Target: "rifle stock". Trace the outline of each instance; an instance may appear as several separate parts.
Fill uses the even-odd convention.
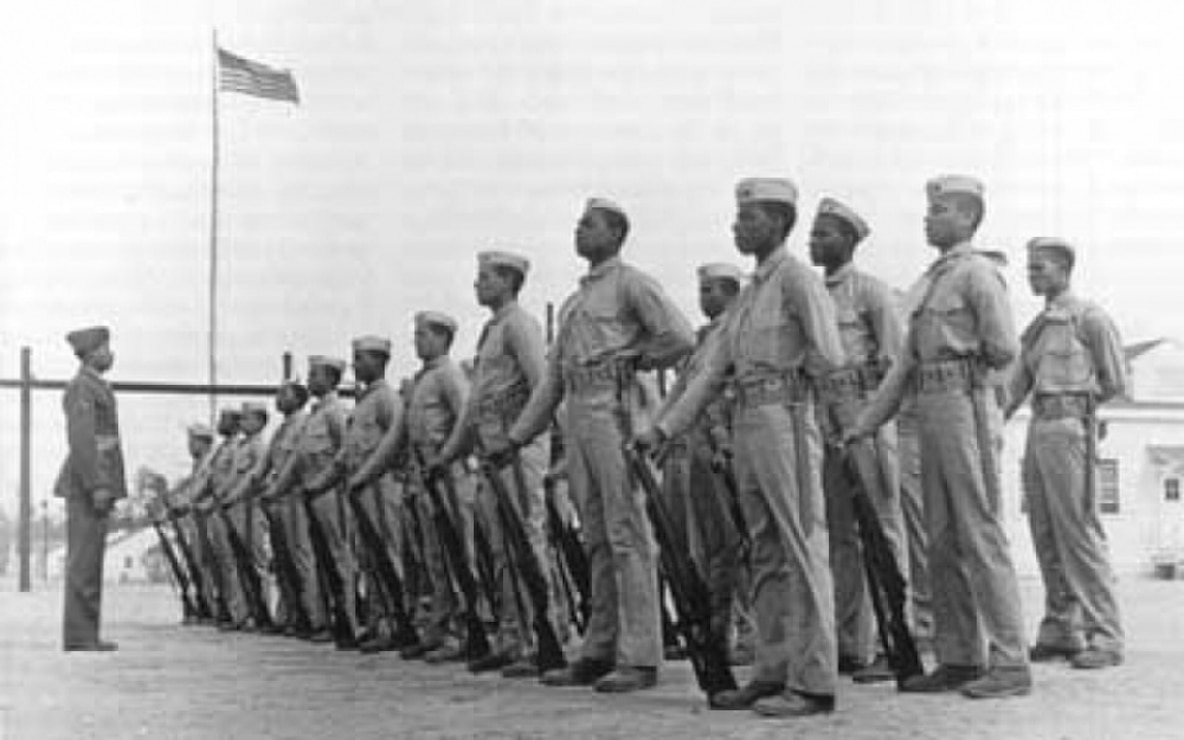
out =
[[[180,527],[176,516],[169,513],[168,518],[171,524],[178,547],[189,571],[189,580],[192,586],[194,603],[197,609],[196,616],[200,619],[211,619],[214,615],[214,611],[207,597],[207,591],[200,565],[190,545]]]
[[[338,646],[352,645],[356,640],[350,617],[346,608],[345,592],[346,586],[334,562],[323,527],[315,511],[312,500],[302,492],[297,494],[303,496],[303,504],[308,522],[310,539],[313,549],[318,571],[328,586],[328,599],[332,614],[333,629],[335,641]]]
[[[273,623],[263,594],[261,578],[253,563],[253,555],[241,538],[227,510],[219,504],[217,510],[227,531],[227,536],[238,574],[250,610],[258,627],[270,627]]]
[[[190,595],[190,582],[179,562],[175,553],[158,521],[153,520],[152,525],[158,536],[164,556],[169,565],[178,588],[180,598],[182,602],[183,616],[186,620],[198,616],[198,608]]]
[[[406,609],[403,601],[406,595],[406,589],[395,564],[391,558],[379,529],[375,524],[360,497],[364,489],[346,494],[354,515],[362,541],[373,557],[387,603],[399,625],[399,637],[408,644],[419,643],[419,638],[411,615]]]

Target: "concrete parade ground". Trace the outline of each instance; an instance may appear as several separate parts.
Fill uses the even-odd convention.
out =
[[[458,663],[442,667],[403,661],[393,654],[366,656],[286,638],[220,633],[210,627],[181,627],[176,599],[168,586],[112,586],[105,595],[105,637],[120,642],[117,653],[63,653],[60,649],[60,584],[37,584],[34,594],[16,593],[9,578],[0,594],[0,740],[299,738],[346,740],[370,738],[678,738],[948,738],[970,740],[977,738],[1184,738],[1184,582],[1125,577],[1120,589],[1129,639],[1125,665],[1100,672],[1076,671],[1063,664],[1035,666],[1035,689],[1029,698],[975,702],[956,695],[899,695],[891,685],[857,686],[842,678],[835,714],[801,720],[764,720],[748,712],[709,712],[685,661],[665,666],[657,689],[611,699],[587,689],[559,689],[487,675],[472,676]],[[1034,627],[1040,601],[1039,582],[1027,579],[1023,584],[1027,618]]]

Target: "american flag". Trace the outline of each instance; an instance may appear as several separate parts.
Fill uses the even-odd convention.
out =
[[[279,70],[244,58],[218,48],[220,74],[220,89],[269,99],[299,103],[299,93],[290,70]]]

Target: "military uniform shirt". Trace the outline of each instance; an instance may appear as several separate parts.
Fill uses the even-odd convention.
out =
[[[447,356],[441,356],[427,362],[417,374],[409,405],[406,424],[410,443],[417,449],[428,449],[435,451],[447,441],[467,401],[468,385],[461,369]]]
[[[347,412],[342,406],[335,391],[327,394],[315,403],[304,425],[303,433],[300,437],[299,452],[301,459],[300,473],[302,486],[314,485],[325,469],[336,464],[336,457],[340,450],[344,439]]]
[[[397,417],[402,411],[402,406],[391,387],[386,380],[380,378],[367,386],[359,397],[349,418],[342,454],[342,461],[347,470],[355,471],[371,457],[379,447],[386,433],[401,420]]]
[[[859,365],[874,361],[890,361],[896,359],[903,341],[902,326],[897,317],[891,289],[883,282],[848,263],[824,280],[835,306],[840,337],[848,363]]]

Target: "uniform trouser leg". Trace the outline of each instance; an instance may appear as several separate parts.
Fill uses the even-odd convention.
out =
[[[217,602],[214,590],[214,578],[209,568],[208,557],[202,535],[199,532],[199,527],[205,527],[193,513],[178,520],[177,524],[188,544],[194,560],[193,566],[199,574],[201,579],[201,597],[214,609]]]
[[[598,395],[591,398],[568,398],[569,426],[572,433],[568,450],[569,482],[584,524],[591,577],[591,613],[582,652],[584,658],[614,660],[621,665],[655,667],[661,663],[662,647],[657,582],[657,550],[644,505],[644,494],[635,486],[622,452],[625,440],[611,405],[616,404]]]
[[[312,501],[313,512],[324,534],[331,561],[324,566],[335,569],[344,593],[333,596],[343,598],[345,613],[349,622],[350,634],[356,636],[358,632],[356,594],[354,586],[355,567],[353,555],[348,546],[348,524],[342,516],[339,504],[339,493],[335,490],[316,496]]]
[[[279,535],[286,537],[291,528],[287,518],[286,504],[260,504],[261,508],[267,506],[271,517],[279,529],[279,534],[269,526],[267,530],[271,544],[272,557],[275,561],[275,577],[278,597],[275,606],[274,617],[277,624],[283,626],[296,624],[295,610],[293,605],[298,597],[286,575],[281,574],[281,567],[278,561],[280,557],[291,557],[290,552],[291,547],[290,542],[285,542],[288,550],[281,554],[274,538]]]
[[[998,492],[989,489],[984,474],[984,457],[980,452],[974,407],[966,392],[956,391],[919,396],[922,469],[930,544],[930,563],[935,613],[935,650],[939,663],[954,665],[983,665],[983,642],[988,647],[987,662],[988,667],[1027,666],[1027,655],[1017,578],[1002,524]],[[991,410],[990,429],[999,430],[998,408],[984,396],[983,407]],[[997,451],[985,451],[992,464],[997,465]]]
[[[420,536],[423,548],[424,563],[431,582],[431,594],[429,610],[424,638],[426,644],[438,643],[455,633],[453,626],[453,617],[459,605],[449,573],[450,566],[446,563],[442,541],[433,518],[435,507],[430,497],[424,492],[414,498],[419,509],[419,518],[422,529]]]
[[[240,502],[231,507],[228,513],[239,538],[245,545],[249,542],[249,552],[250,562],[244,565],[249,568],[253,568],[261,589],[260,595],[264,604],[269,604],[268,581],[268,549],[264,540],[267,535],[262,513],[256,509],[250,512],[248,507],[258,507],[255,502]],[[246,585],[238,579],[238,598],[242,599],[242,608],[250,615],[250,607],[246,599]]]
[[[293,562],[299,581],[301,603],[309,621],[309,627],[314,630],[321,630],[327,625],[327,621],[317,568],[315,553],[312,545],[307,511],[303,500],[304,494],[298,491],[286,496],[282,505],[288,527],[287,538]]]
[[[222,574],[221,581],[224,591],[223,595],[231,620],[235,623],[241,623],[250,616],[239,575],[237,558],[231,542],[226,517],[221,513],[213,513],[208,520],[214,547],[218,549],[218,561]]]
[[[1024,481],[1028,502],[1030,527],[1046,590],[1046,605],[1037,640],[1042,644],[1075,648],[1082,647],[1082,634],[1090,646],[1106,650],[1122,651],[1124,638],[1115,590],[1115,579],[1108,556],[1105,535],[1087,488],[1085,431],[1079,418],[1034,422],[1030,426],[1024,466]]]
[[[98,642],[101,617],[102,573],[107,531],[107,517],[96,512],[89,494],[77,494],[67,497],[67,547],[63,618],[63,646],[89,645]]]
[[[758,631],[754,680],[786,683],[788,689],[814,694],[834,695],[837,674],[832,577],[830,571],[824,502],[820,477],[821,454],[820,437],[811,413],[803,413],[801,421],[795,425],[790,408],[773,404],[744,409],[737,418],[734,434],[737,478],[743,512],[749,529],[752,546],[752,591]],[[796,439],[800,429],[806,438]],[[797,449],[805,450],[803,455],[794,454]]]
[[[394,607],[390,600],[404,598],[403,593],[387,593],[387,586],[382,580],[378,562],[379,556],[387,558],[395,565],[396,573],[401,569],[401,559],[398,555],[401,538],[396,535],[397,530],[392,527],[393,517],[391,510],[396,504],[395,499],[398,493],[390,476],[383,476],[374,484],[358,494],[360,503],[369,521],[378,532],[383,552],[377,553],[373,551],[370,543],[360,536],[360,527],[358,528],[357,549],[357,561],[367,583],[367,593],[376,596],[371,600],[371,610],[368,615],[371,628],[381,629],[379,623],[393,618]]]
[[[688,530],[695,545],[693,549],[711,595],[711,626],[720,636],[726,636],[730,624],[740,565],[740,536],[733,521],[730,509],[729,493],[725,490],[712,466],[712,450],[705,444],[691,444],[689,451],[689,477],[687,493]]]
[[[915,419],[906,420],[902,417],[898,423],[898,456],[900,475],[900,497],[901,513],[908,544],[908,569],[910,602],[914,632],[917,638],[931,639],[933,635],[933,604],[929,573],[928,540],[923,488],[921,481],[921,452]]]

